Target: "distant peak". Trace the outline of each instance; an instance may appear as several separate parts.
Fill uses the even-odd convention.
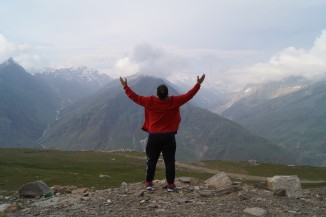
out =
[[[12,58],[14,57],[10,57],[10,58],[3,62],[1,65],[8,65],[17,64],[18,66],[18,63]]]

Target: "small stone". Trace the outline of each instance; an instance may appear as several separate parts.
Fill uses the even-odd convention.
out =
[[[112,200],[111,199],[107,199],[107,203],[110,204],[112,203]]]
[[[0,213],[5,211],[10,205],[11,204],[1,204],[0,207]]]
[[[189,177],[181,177],[177,179],[180,179],[178,180],[184,183],[190,183],[191,182],[191,178]]]
[[[158,205],[156,204],[150,204],[146,206],[149,208],[154,208],[152,209],[157,208],[158,208]]]
[[[252,208],[248,208],[244,209],[244,212],[252,215],[260,217],[261,216],[263,216],[267,214],[267,211],[264,209],[258,207],[254,207]]]
[[[200,194],[200,196],[205,197],[209,197],[214,195],[215,194],[211,191],[205,190],[206,191],[202,191],[198,194]]]
[[[91,199],[88,197],[82,197],[81,200],[83,201],[87,201]]]
[[[185,198],[180,198],[175,201],[178,202],[180,204],[186,203],[190,203],[191,201]]]
[[[5,212],[12,213],[17,211],[17,209],[18,211],[20,207],[18,203],[17,202],[13,202],[15,203],[9,204],[11,205],[7,207],[5,211]]]
[[[107,175],[100,174],[99,177],[100,178],[112,179],[111,178],[111,177]]]
[[[236,182],[233,182],[233,185],[240,186],[242,185],[242,182],[238,181],[234,181]]]
[[[145,192],[146,191],[142,190],[137,192],[133,195],[136,197],[143,197]]]
[[[239,192],[238,195],[241,200],[247,200],[251,199],[251,195],[250,197],[248,194],[241,192]]]

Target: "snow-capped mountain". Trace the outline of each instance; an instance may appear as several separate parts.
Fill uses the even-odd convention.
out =
[[[89,68],[84,66],[80,66],[78,67],[67,68],[55,69],[49,69],[51,68],[44,69],[37,71],[34,70],[29,72],[35,75],[42,74],[45,76],[47,76],[58,79],[62,79],[62,80],[78,82],[82,84],[89,83],[98,83],[99,86],[102,86],[106,84],[113,79],[109,76],[105,74],[99,72],[98,70]]]
[[[85,97],[89,96],[110,82],[112,79],[111,77],[96,70],[92,69],[82,66],[73,68],[51,69],[45,69],[38,71],[28,71],[31,73],[37,78],[45,81],[51,85],[58,95],[61,100],[64,107],[81,99]]]

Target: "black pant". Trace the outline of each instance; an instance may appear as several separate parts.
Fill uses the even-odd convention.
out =
[[[146,181],[149,182],[153,181],[155,175],[156,165],[159,158],[161,152],[162,152],[165,165],[166,173],[166,179],[168,184],[174,184],[175,174],[175,160],[176,146],[175,133],[162,133],[160,134],[149,134],[148,140],[146,148],[147,162],[147,168]]]

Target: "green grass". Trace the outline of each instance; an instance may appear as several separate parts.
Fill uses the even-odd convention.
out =
[[[38,180],[42,180],[50,186],[57,185],[67,186],[68,185],[74,185],[86,187],[94,187],[97,189],[103,189],[117,186],[124,182],[130,183],[143,181],[145,177],[145,154],[134,152],[111,153],[105,152],[72,152],[49,150],[23,149],[0,149],[0,191],[17,191],[22,184]],[[177,176],[190,176],[202,179],[209,178],[209,174],[196,173],[184,171],[177,171]],[[165,176],[165,170],[158,168],[156,174],[156,179],[163,179]],[[98,178],[101,174],[110,176],[112,178]]]
[[[145,175],[145,154],[136,152],[123,152],[119,153],[99,152],[75,152],[48,150],[27,149],[0,149],[0,191],[17,191],[22,184],[38,180],[42,180],[50,186],[57,185],[67,186],[72,185],[84,187],[94,187],[97,189],[102,189],[119,186],[123,182],[131,183],[144,181]],[[306,184],[307,187],[315,187],[326,186],[326,168],[306,167],[290,167],[285,165],[273,164],[261,164],[257,166],[251,166],[246,162],[216,161],[204,161],[199,163],[207,168],[221,170],[226,172],[247,175],[270,177],[277,175],[298,175],[300,179],[319,181],[324,181],[323,184]],[[186,176],[194,177],[201,180],[205,180],[214,174],[195,172],[188,169],[177,169],[176,174],[177,177]],[[157,167],[156,179],[164,179],[165,175],[164,168]],[[112,178],[99,178],[101,174],[110,176]]]

